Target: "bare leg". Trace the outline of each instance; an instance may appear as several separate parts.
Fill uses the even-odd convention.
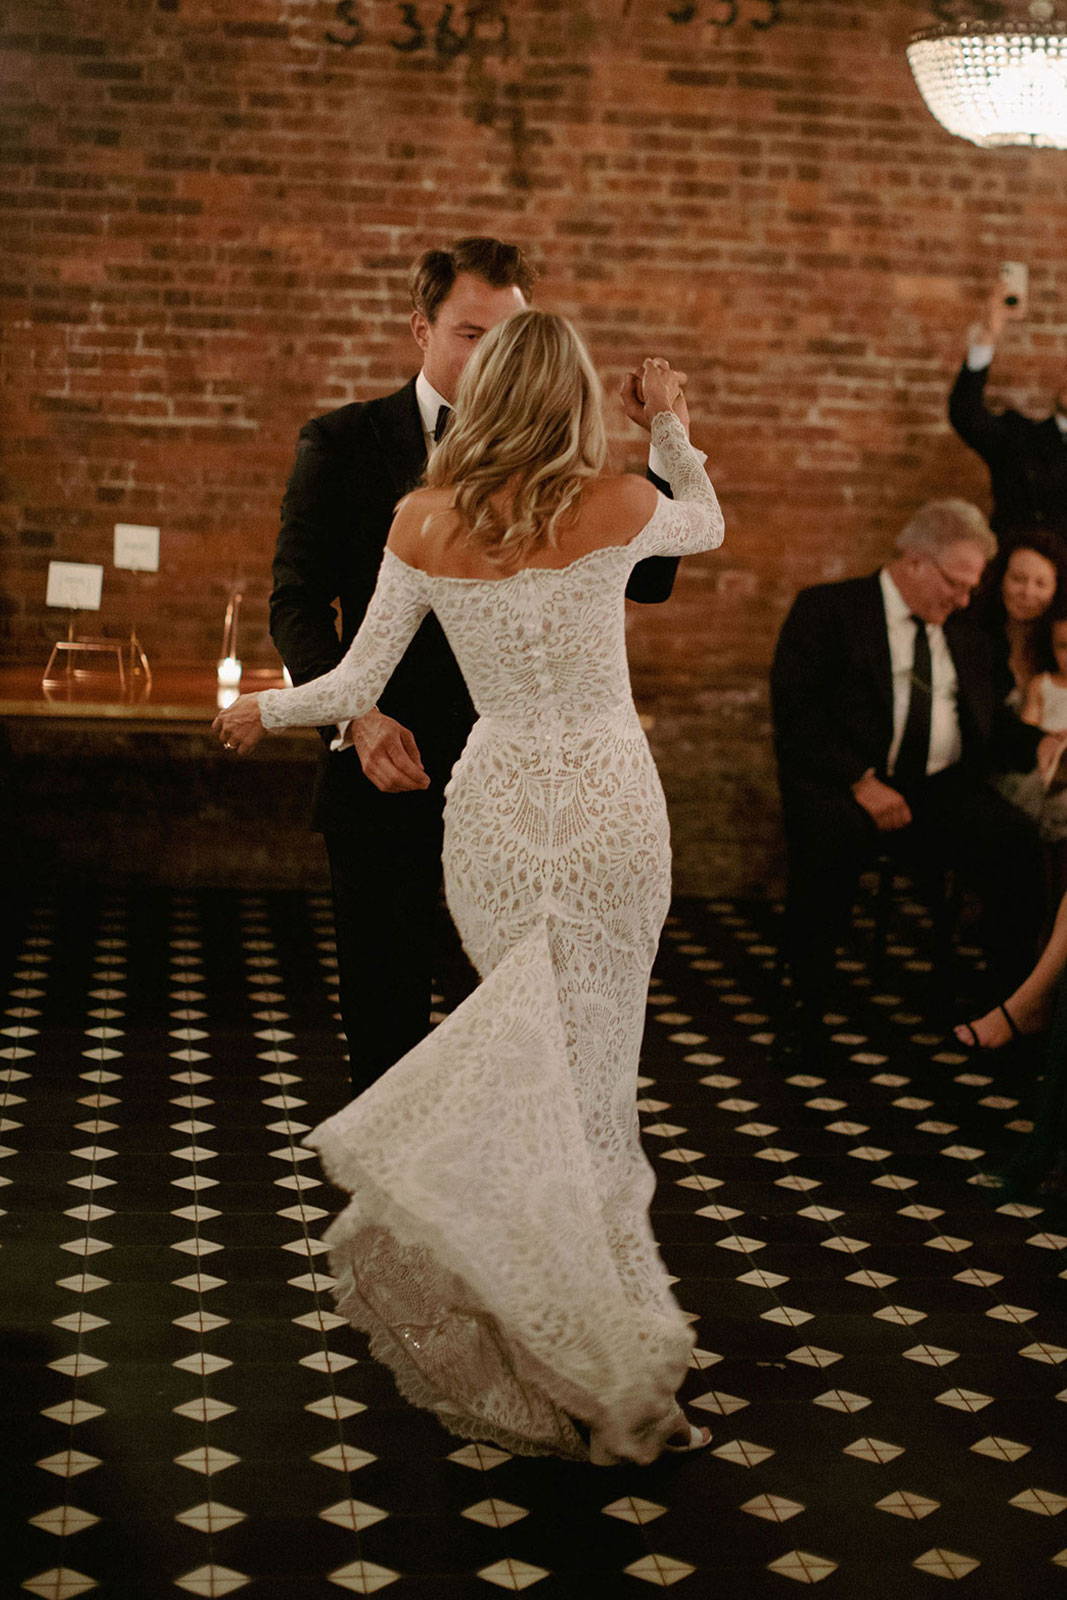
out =
[[[1067,893],[1060,903],[1049,939],[1034,968],[1004,1003],[1019,1032],[1025,1034],[1039,1032],[1049,1021],[1055,985],[1067,966]],[[954,1030],[961,1042],[970,1044],[972,1032],[982,1048],[999,1048],[1011,1041],[1011,1027],[998,1006],[969,1024],[962,1024]]]

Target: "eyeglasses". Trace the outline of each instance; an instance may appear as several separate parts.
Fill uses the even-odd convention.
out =
[[[977,579],[973,582],[955,577],[947,571],[935,557],[928,552],[924,552],[926,559],[936,570],[947,587],[954,593],[968,599],[978,585]]]

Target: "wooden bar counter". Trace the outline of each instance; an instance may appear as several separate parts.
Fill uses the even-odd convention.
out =
[[[260,888],[326,886],[322,844],[308,829],[311,791],[320,742],[313,729],[272,736],[248,759],[226,755],[210,730],[219,696],[213,668],[170,668],[120,685],[117,671],[71,676],[44,686],[42,663],[0,667],[0,767],[3,825],[18,869],[28,878],[76,876],[107,883]],[[240,688],[247,693],[283,685],[277,669],[246,670]]]
[[[217,707],[217,688],[214,672],[198,667],[173,668],[153,673],[149,681],[127,674],[125,688],[120,683],[117,671],[74,673],[44,684],[41,666],[0,666],[0,716],[7,718],[54,718],[109,722],[120,721],[128,725],[209,726]],[[283,687],[281,673],[272,669],[252,669],[241,678],[241,692]]]

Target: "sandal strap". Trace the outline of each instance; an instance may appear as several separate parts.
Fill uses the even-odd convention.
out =
[[[1021,1031],[1004,1003],[999,1003],[997,1008],[1003,1016],[1008,1025],[1012,1038],[1017,1041],[1022,1037]]]

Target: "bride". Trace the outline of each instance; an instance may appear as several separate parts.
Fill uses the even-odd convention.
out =
[[[708,1430],[689,1426],[676,1401],[693,1338],[673,1295],[648,1222],[655,1177],[640,1147],[635,1091],[648,981],[670,895],[669,831],[661,786],[632,701],[625,653],[624,586],[638,560],[709,550],[723,541],[718,499],[688,438],[682,384],[664,360],[647,360],[634,387],[670,476],[672,501],[641,477],[607,474],[601,386],[582,342],[565,318],[527,309],[485,334],[464,372],[451,429],[430,459],[425,486],[399,504],[366,620],[336,669],[299,688],[241,696],[213,725],[226,746],[247,754],[269,730],[356,718],[370,709],[426,613],[435,611],[467,681],[479,717],[446,790],[444,865],[447,902],[482,985],[374,1085],[307,1136],[330,1176],[352,1199],[327,1233],[339,1307],[393,1371],[402,1392],[456,1433],[524,1454],[553,1454],[605,1464],[706,1445]]]

